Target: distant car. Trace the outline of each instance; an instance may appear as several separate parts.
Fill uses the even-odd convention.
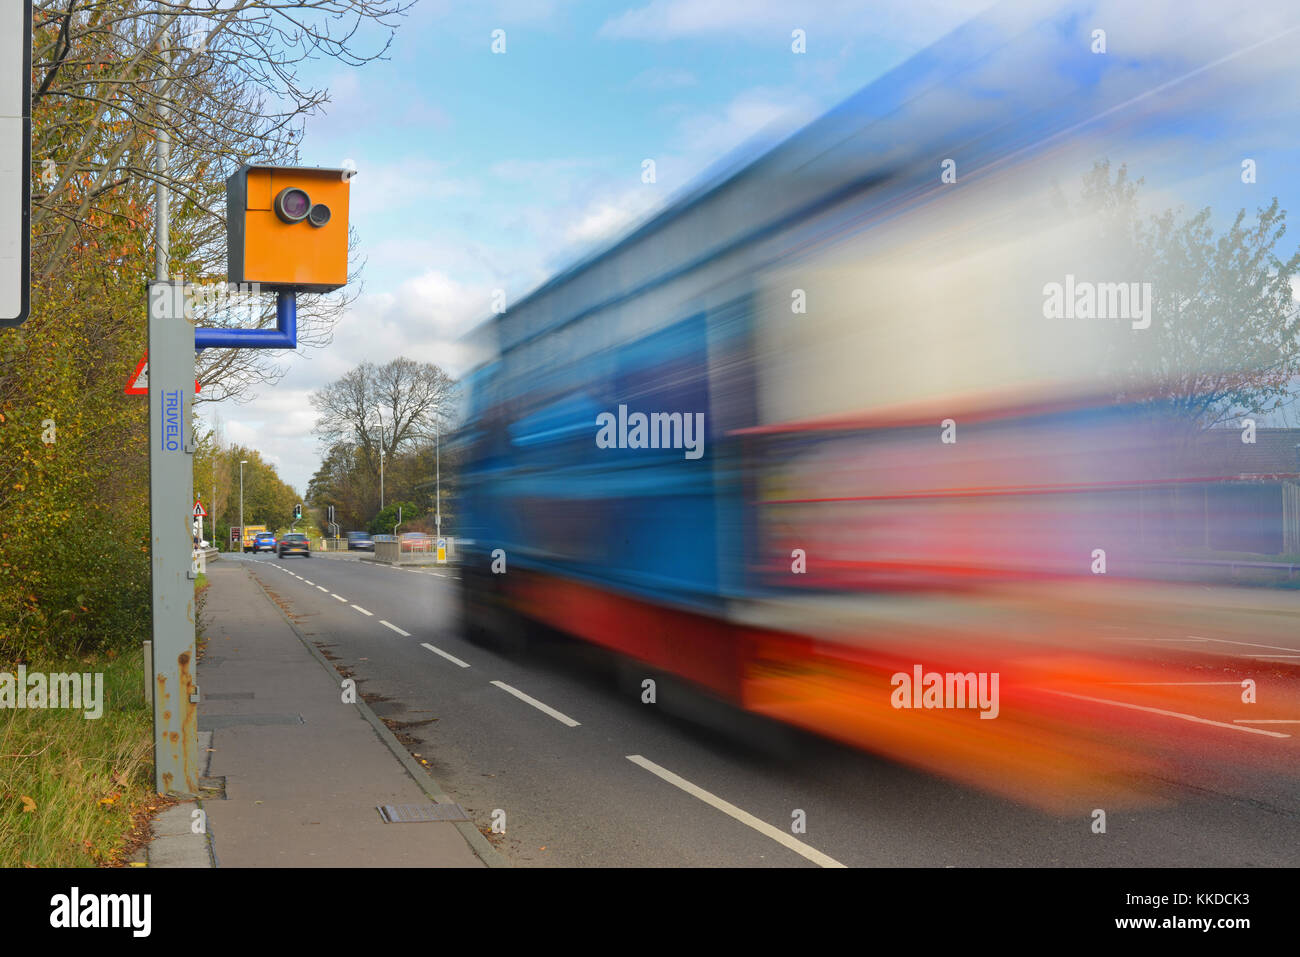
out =
[[[252,551],[255,553],[262,551],[276,551],[277,543],[274,533],[263,532],[257,534],[253,542]]]
[[[311,558],[309,539],[304,533],[290,533],[283,536],[278,545],[278,555],[281,560],[288,554],[296,554]]]
[[[352,531],[347,533],[347,543],[348,550],[367,550],[374,551],[374,543],[369,534],[365,532],[357,531]]]
[[[432,550],[432,538],[424,532],[409,532],[401,534],[401,549],[405,551],[420,552]]]

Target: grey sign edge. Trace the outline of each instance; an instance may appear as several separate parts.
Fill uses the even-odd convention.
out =
[[[13,317],[0,317],[0,328],[17,327],[28,318],[30,311],[30,244],[31,222],[31,135],[32,110],[31,101],[31,68],[33,25],[33,0],[23,0],[24,33],[25,37],[23,64],[24,102],[26,107],[23,117],[23,168],[27,173],[22,179],[23,184],[22,213],[22,254],[21,303],[18,315]]]

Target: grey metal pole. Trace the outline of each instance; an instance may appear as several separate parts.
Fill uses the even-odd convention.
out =
[[[148,349],[150,357],[150,419],[151,653],[150,657],[154,736],[155,787],[158,793],[198,794],[197,712],[199,699],[193,607],[198,562],[192,545],[193,523],[190,515],[182,532],[180,509],[190,510],[193,491],[193,442],[194,330],[185,318],[185,288],[169,283],[169,192],[164,184],[169,170],[170,137],[165,128],[169,112],[165,105],[170,39],[167,31],[160,32],[161,77],[158,92],[155,168],[158,179],[155,191],[155,280],[148,288]],[[160,25],[167,13],[159,4]]]
[[[243,552],[243,543],[245,536],[243,503],[244,499],[243,466],[247,464],[247,460],[240,460],[240,502],[239,513],[240,517],[239,546],[239,550],[242,555]]]
[[[163,96],[160,94],[157,116],[155,170],[159,178],[155,186],[155,281],[167,281],[169,269],[169,245],[170,197],[165,182],[169,170],[170,136],[164,126],[168,113]],[[169,60],[165,44],[161,55],[165,65]],[[164,34],[163,43],[168,41]]]
[[[381,489],[381,513],[384,508],[384,432],[382,420],[382,413],[378,413],[380,429],[380,467]]]
[[[441,518],[440,507],[441,503],[440,488],[440,425],[435,420],[436,438],[436,522],[437,535],[441,537]]]
[[[185,318],[184,288],[178,283],[153,281],[148,290],[148,329],[150,413],[150,507],[155,787],[159,793],[198,794],[199,759],[197,741],[197,717],[199,698],[195,667],[194,590],[198,565],[193,543],[193,454],[192,407],[194,384],[194,330]]]

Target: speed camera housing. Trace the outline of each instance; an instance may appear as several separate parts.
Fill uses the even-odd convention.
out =
[[[267,291],[327,292],[347,284],[348,206],[352,170],[264,165],[245,165],[227,180],[228,279],[232,283],[257,283]]]

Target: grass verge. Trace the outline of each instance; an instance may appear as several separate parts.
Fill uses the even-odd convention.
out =
[[[102,716],[89,720],[82,708],[0,709],[0,867],[121,866],[148,831],[148,818],[166,801],[154,793],[152,775],[152,716],[144,701],[142,652],[138,649],[125,655],[109,653],[61,661],[38,661],[26,663],[27,674],[74,672],[103,674]],[[17,669],[6,665],[1,669],[13,674]]]

